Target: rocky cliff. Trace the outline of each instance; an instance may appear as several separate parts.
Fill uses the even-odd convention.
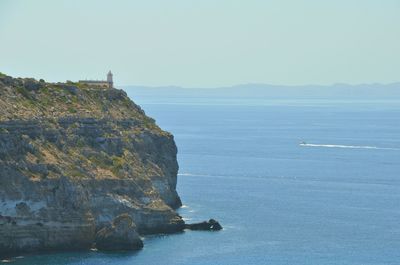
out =
[[[172,135],[160,129],[141,109],[129,99],[124,91],[91,87],[70,82],[66,83],[47,83],[42,80],[15,78],[0,74],[0,255],[30,251],[69,249],[83,249],[92,247],[98,231],[110,225],[115,218],[122,214],[128,215],[133,221],[132,227],[140,234],[182,231],[185,223],[174,210],[182,204],[176,191],[178,164],[176,159],[177,149]]]

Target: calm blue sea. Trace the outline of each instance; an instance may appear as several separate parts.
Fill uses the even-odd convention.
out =
[[[94,252],[70,253],[30,256],[14,260],[15,264],[60,264],[64,265],[141,264],[245,265],[250,264],[302,265],[347,264],[357,265],[400,264],[400,101],[281,100],[253,99],[172,98],[135,97],[133,90],[130,95],[163,128],[173,133],[178,146],[180,167],[178,190],[184,204],[179,213],[190,222],[206,220],[211,217],[219,220],[225,229],[220,232],[187,232],[175,235],[149,237],[145,239],[145,248],[140,252],[107,254]]]

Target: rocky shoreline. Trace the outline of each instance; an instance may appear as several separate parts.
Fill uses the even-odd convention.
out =
[[[95,243],[100,250],[139,249],[144,246],[139,236],[160,233],[173,233],[199,227],[187,225],[174,210],[181,206],[181,201],[176,191],[178,165],[176,157],[177,149],[172,135],[160,129],[151,118],[147,117],[141,108],[131,101],[123,90],[97,88],[75,83],[47,83],[42,80],[15,78],[0,74],[0,256],[7,256],[30,252],[91,249]]]

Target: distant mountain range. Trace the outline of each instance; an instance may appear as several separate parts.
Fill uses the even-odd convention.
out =
[[[315,85],[293,86],[286,86],[262,84],[246,84],[229,87],[211,88],[188,88],[172,86],[158,87],[134,86],[123,86],[121,87],[129,92],[134,92],[136,96],[150,96],[156,94],[160,97],[231,97],[236,98],[240,97],[251,98],[273,98],[324,99],[400,99],[400,81],[399,83],[383,84],[368,84],[352,85],[339,83],[329,86]]]

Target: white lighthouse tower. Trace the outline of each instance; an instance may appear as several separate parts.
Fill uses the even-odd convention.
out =
[[[113,75],[111,71],[112,70],[110,70],[107,75],[107,81],[109,88],[113,88]]]

